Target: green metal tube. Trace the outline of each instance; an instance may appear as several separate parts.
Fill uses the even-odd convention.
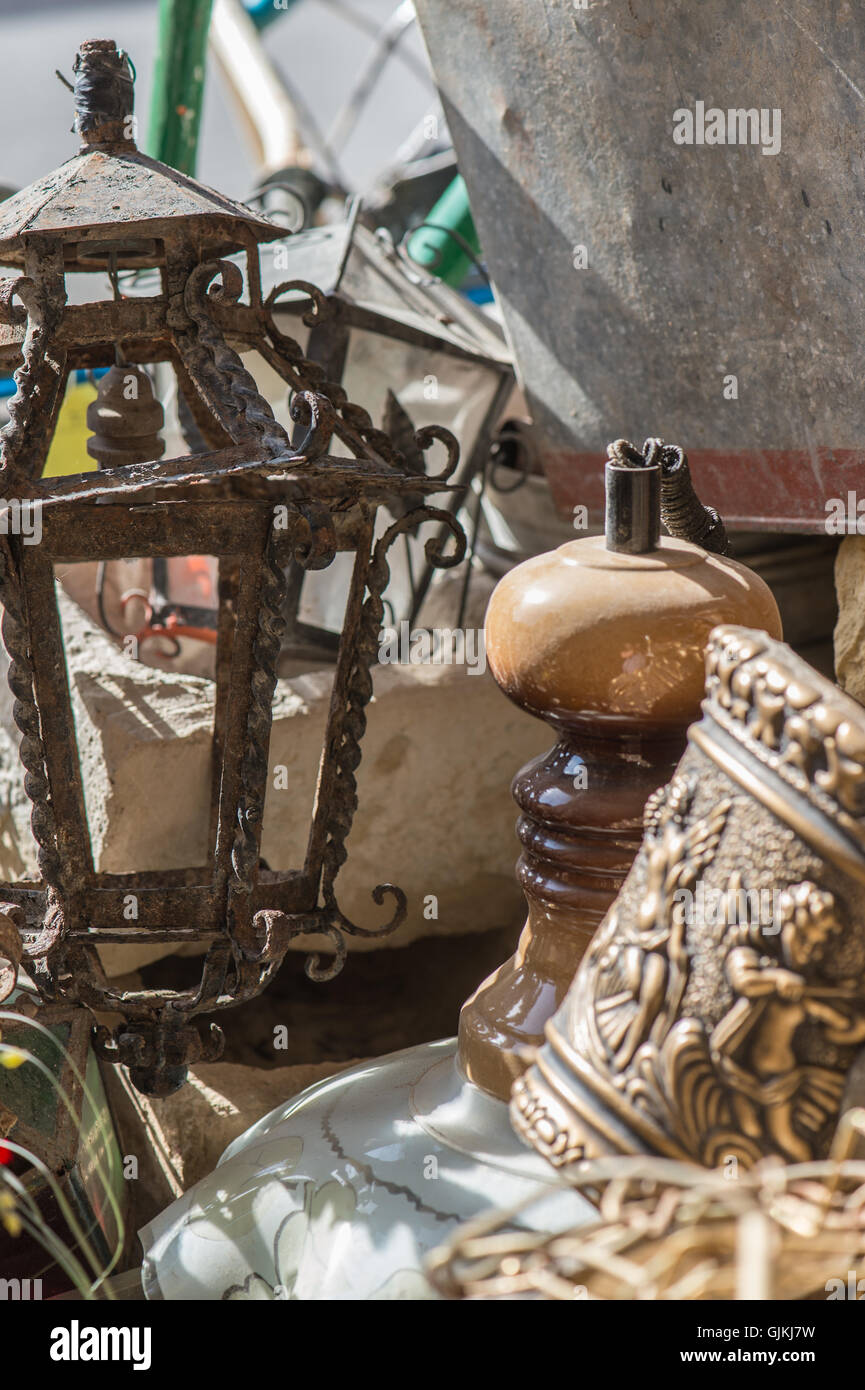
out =
[[[206,46],[213,0],[160,0],[157,50],[147,143],[147,151],[154,157],[189,175],[195,172],[205,73]]]
[[[461,175],[456,175],[427,216],[426,223],[412,234],[407,243],[408,256],[447,284],[458,287],[464,279],[472,263],[472,258],[480,255],[480,246],[472,217],[466,185]]]

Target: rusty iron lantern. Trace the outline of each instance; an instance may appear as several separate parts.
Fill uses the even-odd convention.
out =
[[[459,454],[453,435],[434,425],[414,435],[421,452],[441,443],[448,459],[436,478],[409,472],[390,437],[279,329],[261,295],[258,245],[283,233],[251,212],[136,151],[130,64],[111,40],[83,43],[75,62],[76,128],[83,139],[79,154],[0,208],[0,263],[25,272],[0,284],[0,367],[15,368],[16,392],[0,442],[0,594],[14,708],[41,881],[0,884],[0,954],[11,963],[2,978],[5,998],[21,963],[44,998],[123,1015],[113,1032],[99,1025],[93,1038],[99,1055],[129,1067],[133,1084],[145,1094],[166,1095],[183,1085],[190,1062],[219,1056],[223,1036],[214,1023],[201,1035],[194,1019],[256,996],[273,976],[294,937],[322,933],[333,946],[331,962],[308,957],[307,974],[328,979],[341,967],[350,935],[379,935],[396,927],[406,912],[404,894],[390,883],[374,888],[375,903],[394,899],[393,919],[380,929],[358,927],[341,913],[334,888],[357,803],[356,776],[388,575],[388,546],[409,527],[435,522],[428,557],[444,567],[460,562],[465,540],[451,514],[422,500],[447,488]],[[94,867],[55,589],[55,562],[199,555],[219,557],[219,586],[210,835],[207,864],[178,870],[104,874]],[[287,567],[325,568],[339,551],[352,553],[353,565],[304,863],[289,873],[262,868],[259,851]],[[119,447],[96,473],[45,479],[42,471],[70,370],[169,362],[209,449],[174,459],[146,459]],[[198,942],[206,948],[198,987],[178,992],[113,987],[100,967],[98,945],[142,942]],[[68,272],[157,268],[160,288],[154,296],[67,303]],[[294,442],[276,420],[238,355],[254,346],[293,389]],[[385,498],[420,493],[421,503],[376,535],[376,515]],[[11,500],[40,510],[40,544],[14,532]],[[439,538],[443,526],[455,539],[447,555]],[[224,256],[243,255],[246,274]],[[131,898],[138,916],[123,912]]]

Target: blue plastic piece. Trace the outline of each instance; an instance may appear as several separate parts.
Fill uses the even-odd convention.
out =
[[[15,380],[11,377],[0,378],[0,399],[8,398],[14,395],[16,390]],[[76,384],[81,384],[86,382],[91,374],[85,369],[78,369],[75,373]],[[92,375],[96,380],[105,375],[107,368],[93,370]]]
[[[492,303],[494,299],[493,291],[489,285],[479,285],[472,288],[463,290],[464,296],[472,302],[480,305]]]
[[[258,29],[263,29],[294,6],[297,0],[244,0],[244,6]]]

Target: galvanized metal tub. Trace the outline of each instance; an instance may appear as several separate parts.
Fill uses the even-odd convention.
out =
[[[865,173],[862,128],[865,81],[865,10],[847,0],[789,0],[768,9],[732,0],[516,0],[416,0],[479,232],[534,416],[543,431],[543,461],[560,509],[584,504],[601,516],[603,445],[614,436],[661,435],[687,448],[700,495],[736,527],[810,531],[824,530],[827,500],[865,486],[865,298],[859,268],[865,236]]]

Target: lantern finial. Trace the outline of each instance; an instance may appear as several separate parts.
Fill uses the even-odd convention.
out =
[[[110,145],[136,146],[133,136],[134,83],[133,72],[126,52],[118,50],[113,40],[87,40],[82,42],[74,62],[75,129],[82,136],[83,148]]]

